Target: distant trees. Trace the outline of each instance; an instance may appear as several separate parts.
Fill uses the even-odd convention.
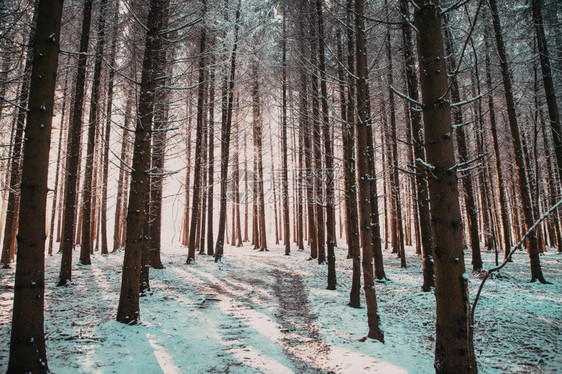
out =
[[[558,80],[561,42],[551,4],[537,0],[516,3],[420,0],[272,1],[244,0],[220,1],[143,0],[123,3],[87,0],[64,8],[61,44],[65,63],[60,66],[52,113],[60,124],[51,155],[49,211],[49,254],[61,250],[59,285],[70,285],[75,248],[80,250],[80,264],[87,265],[98,248],[103,253],[125,249],[122,288],[117,320],[135,324],[139,317],[138,296],[149,287],[148,268],[164,268],[160,256],[165,230],[181,230],[167,213],[171,196],[182,192],[181,244],[185,246],[188,265],[205,253],[220,262],[230,246],[252,245],[256,250],[295,254],[294,249],[306,250],[311,264],[326,265],[327,288],[336,289],[336,261],[348,257],[352,270],[349,305],[359,308],[364,287],[370,338],[383,340],[375,289],[387,280],[382,247],[399,255],[402,268],[414,253],[422,255],[420,283],[425,292],[435,287],[437,306],[436,366],[439,371],[474,371],[463,249],[471,256],[474,273],[487,267],[480,254],[487,250],[504,250],[505,256],[536,219],[562,195],[560,175],[562,140],[559,115],[560,86]],[[17,252],[27,258],[17,240],[23,225],[25,158],[22,147],[29,139],[25,125],[35,121],[31,100],[36,54],[30,43],[34,40],[33,7],[18,8],[7,3],[0,20],[0,162],[2,266],[10,267]],[[544,283],[539,254],[554,246],[561,252],[562,230],[558,211],[527,240],[532,279]],[[500,20],[513,26],[509,33],[503,32]],[[60,12],[59,1],[53,3],[53,13]],[[46,7],[50,0],[41,0],[36,6]]]

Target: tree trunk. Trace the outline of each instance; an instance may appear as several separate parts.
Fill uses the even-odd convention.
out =
[[[126,100],[125,109],[125,115],[121,138],[122,140],[120,156],[120,164],[121,162],[117,190],[117,196],[115,212],[114,226],[113,253],[124,246],[124,238],[126,214],[126,205],[128,194],[128,178],[130,173],[129,166],[130,153],[129,150],[130,134],[131,130],[129,128],[132,116],[132,109],[134,101],[134,96],[132,92],[129,92]]]
[[[111,44],[109,68],[107,100],[106,117],[105,132],[103,154],[102,190],[101,213],[101,254],[108,254],[107,221],[107,208],[108,190],[107,186],[108,182],[109,166],[109,155],[111,135],[111,126],[114,88],[116,53],[119,16],[119,8],[117,5],[114,11],[113,28],[112,32],[113,32]]]
[[[360,298],[361,274],[360,228],[359,230],[357,203],[357,177],[355,151],[355,128],[354,121],[356,117],[355,104],[355,60],[354,56],[355,46],[353,0],[347,0],[347,42],[348,52],[347,61],[348,77],[347,106],[346,121],[342,122],[344,157],[346,162],[345,173],[345,186],[347,205],[347,212],[346,217],[349,251],[352,261],[352,283],[350,291],[350,297],[349,306],[360,309],[361,305]]]
[[[253,101],[252,105],[254,137],[254,156],[256,159],[256,167],[255,171],[257,191],[258,225],[259,237],[259,246],[260,251],[268,251],[267,244],[267,238],[265,220],[265,202],[263,176],[263,164],[262,129],[263,126],[261,114],[260,88],[258,74],[258,66],[257,63],[253,66],[253,75],[252,101]]]
[[[335,181],[334,174],[332,141],[330,131],[327,82],[326,81],[325,44],[324,35],[324,29],[322,5],[322,0],[316,0],[318,28],[318,49],[320,80],[321,103],[322,115],[320,124],[323,130],[324,150],[324,169],[321,178],[326,178],[326,191],[325,195],[326,217],[326,242],[328,271],[327,280],[327,289],[335,291],[337,282],[336,277],[336,263],[335,252],[336,238],[335,215]]]
[[[203,131],[205,131],[205,110],[204,105],[205,103],[207,70],[206,63],[206,28],[204,25],[201,31],[199,51],[199,70],[198,87],[197,110],[196,138],[193,189],[191,213],[191,218],[189,228],[189,235],[187,264],[191,264],[195,259],[197,229],[200,224],[201,192],[202,145]]]
[[[209,99],[208,148],[208,200],[207,207],[208,211],[207,216],[207,255],[214,255],[213,223],[214,214],[213,210],[214,198],[214,111],[215,89],[215,70],[213,57],[211,57],[210,65],[209,92]]]
[[[83,188],[83,218],[82,243],[80,251],[80,263],[83,265],[91,265],[90,253],[93,245],[93,239],[91,236],[93,222],[91,221],[92,213],[93,188],[94,158],[95,139],[99,124],[98,121],[98,103],[100,99],[100,81],[105,40],[105,23],[107,4],[107,0],[101,0],[98,22],[98,31],[95,52],[95,58],[89,118],[87,126],[88,128],[88,137],[85,172]]]
[[[286,18],[286,10],[284,7],[283,12],[283,28],[282,51],[282,113],[281,136],[282,160],[281,191],[281,199],[283,210],[283,239],[285,250],[285,255],[290,255],[290,227],[289,204],[288,175],[288,159],[287,136],[287,129],[288,125],[287,120],[287,41]]]
[[[217,240],[215,250],[215,262],[221,261],[224,251],[224,243],[226,223],[227,193],[227,182],[229,155],[229,148],[232,120],[232,111],[234,90],[236,67],[236,60],[238,45],[238,36],[240,25],[240,16],[241,0],[239,0],[237,5],[235,17],[234,42],[231,53],[230,66],[225,99],[223,102],[222,114],[221,145],[221,166],[220,183],[221,187],[220,196],[219,227],[218,225]]]
[[[431,208],[431,222],[434,239],[434,251],[436,310],[436,333],[435,368],[437,373],[476,373],[477,369],[472,340],[472,325],[468,293],[468,277],[465,272],[463,249],[463,234],[460,208],[458,198],[457,176],[454,170],[455,160],[453,140],[451,136],[452,128],[450,103],[445,96],[448,90],[448,82],[441,28],[441,12],[437,3],[426,0],[416,0],[417,8],[414,13],[414,24],[418,31],[417,42],[421,89],[423,101],[423,116],[426,142],[427,166],[430,170],[429,185],[429,192]]]
[[[127,219],[127,228],[125,254],[123,265],[121,289],[116,321],[127,324],[137,324],[140,316],[139,293],[143,246],[146,249],[146,240],[145,224],[147,220],[146,202],[149,198],[148,193],[149,175],[151,156],[151,137],[157,74],[158,70],[158,57],[161,46],[160,32],[163,27],[165,10],[168,5],[168,0],[152,0],[150,4],[143,62],[137,121],[135,135],[134,150]]]
[[[549,53],[545,35],[544,26],[541,9],[541,0],[532,0],[531,2],[538,49],[541,68],[550,124],[553,137],[555,154],[559,170],[562,170],[562,130],[560,121],[560,117],[553,80]]]
[[[500,61],[505,96],[511,135],[513,143],[515,154],[516,169],[518,177],[519,188],[522,196],[524,221],[527,228],[533,227],[533,220],[532,205],[528,181],[525,169],[523,149],[520,142],[521,136],[517,120],[511,80],[511,74],[509,69],[497,7],[496,0],[489,0],[490,5],[497,49]],[[528,238],[528,252],[530,257],[531,273],[531,282],[538,281],[542,283],[547,283],[543,275],[540,263],[538,241],[536,233],[532,233]]]
[[[481,271],[483,267],[480,250],[478,215],[475,197],[475,191],[471,173],[467,172],[462,179],[465,195],[465,204],[467,215],[467,226],[469,233],[471,247],[473,272],[477,272]],[[470,158],[466,136],[464,129],[464,122],[461,107],[457,106],[452,109],[454,125],[456,126],[454,131],[457,141],[459,165],[463,168],[470,168]],[[446,50],[448,56],[447,60],[449,71],[453,72],[457,67],[457,63],[455,58],[452,37],[448,25],[447,18],[445,15],[444,20],[444,26]],[[460,91],[456,74],[449,78],[451,98],[454,103],[461,103]],[[454,172],[461,172],[457,167]]]
[[[44,324],[45,225],[49,159],[59,48],[60,31],[63,1],[40,0],[36,9],[36,33],[32,43],[33,55],[29,94],[27,104],[28,108],[25,131],[25,142],[23,146],[23,157],[20,206],[21,218],[19,226],[17,262],[15,274],[13,312],[10,343],[10,352],[7,373],[49,373],[46,354]]]
[[[423,283],[421,288],[425,292],[429,292],[434,285],[434,278],[432,252],[432,236],[430,224],[431,220],[430,216],[427,180],[426,174],[421,170],[417,169],[416,176],[416,200],[419,218],[419,227],[421,239]],[[406,69],[406,80],[408,91],[408,96],[413,100],[419,102],[418,76],[416,70],[416,65],[411,28],[409,22],[402,22],[402,34],[404,61]],[[425,139],[423,129],[422,115],[418,108],[415,108],[410,101],[409,105],[410,109],[414,154],[415,160],[425,160]],[[410,12],[408,6],[408,0],[400,0],[400,8],[402,15],[405,20],[410,20]]]
[[[504,254],[504,258],[506,258],[511,248],[511,222],[509,212],[509,204],[507,194],[507,186],[504,177],[504,173],[502,168],[497,126],[498,127],[495,114],[494,96],[491,92],[488,96],[488,110],[490,118],[490,124],[495,156],[500,200],[501,219],[502,225]],[[491,91],[493,86],[492,77],[490,55],[491,52],[488,40],[491,30],[486,30],[485,36],[484,38],[486,50],[485,56],[486,74],[486,83],[489,90]]]
[[[366,41],[364,19],[364,0],[355,0],[356,55],[357,95],[357,111],[358,115],[357,130],[357,152],[359,188],[359,207],[360,232],[363,248],[363,254],[362,263],[369,332],[366,337],[384,342],[383,332],[380,328],[380,320],[375,290],[373,264],[373,232],[371,210],[372,187],[369,160],[372,155],[370,148],[372,148],[372,138],[367,130],[371,125],[371,116],[368,103],[369,98]]]
[[[398,143],[396,113],[396,106],[394,98],[394,94],[389,87],[390,124],[391,136],[391,151],[390,184],[390,193],[392,202],[394,209],[395,217],[392,217],[395,227],[392,234],[396,239],[394,249],[400,258],[401,267],[406,268],[405,246],[404,233],[402,214],[403,206],[402,208],[401,190],[399,174]],[[390,28],[387,28],[386,41],[386,47],[388,64],[387,73],[387,82],[390,86],[394,86],[393,73],[393,65]],[[385,0],[385,5],[387,1]]]
[[[17,241],[16,237],[18,228],[19,214],[21,174],[21,161],[23,138],[27,112],[25,108],[27,107],[30,85],[32,66],[34,57],[32,47],[35,36],[32,26],[29,36],[28,45],[23,73],[23,79],[20,90],[19,101],[19,106],[14,124],[15,128],[13,132],[11,151],[8,197],[4,230],[1,262],[4,268],[8,268],[10,263],[13,262],[16,253]],[[37,8],[35,8],[32,22],[34,25],[37,15]]]
[[[83,105],[85,85],[87,56],[90,30],[92,7],[92,0],[85,0],[84,5],[83,17],[80,44],[80,53],[78,57],[78,63],[74,91],[74,103],[68,130],[69,135],[67,149],[67,175],[65,183],[64,204],[63,233],[61,265],[58,286],[64,286],[71,280],[72,270],[72,253],[75,242],[76,214],[77,190],[79,186],[77,183],[79,171],[82,124]]]

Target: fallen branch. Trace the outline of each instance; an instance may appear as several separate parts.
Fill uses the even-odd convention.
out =
[[[516,250],[520,248],[526,239],[536,228],[543,221],[562,204],[562,200],[560,200],[555,204],[547,211],[534,223],[520,240],[511,248],[509,253],[501,264],[493,268],[487,270],[478,289],[475,299],[472,306],[471,315],[471,320],[474,321],[474,311],[478,301],[485,282],[492,273],[501,270],[509,261],[509,260]]]

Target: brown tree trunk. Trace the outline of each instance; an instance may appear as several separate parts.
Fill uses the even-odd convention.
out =
[[[48,239],[48,254],[53,255],[53,247],[56,216],[57,210],[60,205],[59,198],[60,182],[61,178],[59,174],[63,161],[61,158],[62,149],[65,142],[65,122],[64,120],[67,101],[66,99],[61,110],[61,118],[59,132],[58,148],[56,162],[55,179],[53,200]],[[68,78],[65,83],[65,87],[63,93],[63,97],[66,97],[68,85]]]
[[[223,101],[221,125],[222,125],[221,134],[221,160],[220,183],[221,187],[220,196],[220,201],[219,222],[217,236],[217,240],[215,248],[215,262],[221,261],[224,251],[224,245],[226,222],[227,194],[227,181],[229,157],[229,148],[232,120],[232,113],[236,66],[236,60],[238,45],[238,36],[240,25],[240,16],[241,0],[239,0],[236,9],[235,20],[234,41],[230,57],[230,67],[227,79],[227,84]]]
[[[533,220],[532,205],[528,181],[525,169],[523,149],[520,142],[521,136],[517,120],[511,80],[511,74],[509,69],[497,7],[496,0],[489,0],[490,5],[497,49],[500,61],[505,96],[511,135],[515,152],[516,172],[517,170],[519,188],[522,196],[524,221],[527,228],[533,227]],[[536,234],[531,234],[528,238],[528,252],[530,257],[531,273],[531,282],[538,281],[542,283],[547,283],[543,275],[540,263],[538,242]]]
[[[560,115],[557,102],[556,93],[554,86],[549,53],[545,35],[544,26],[541,8],[541,0],[532,0],[531,2],[538,49],[541,68],[550,124],[553,137],[555,154],[559,170],[562,170],[562,130],[560,120]]]
[[[419,227],[421,239],[423,283],[421,288],[425,292],[429,292],[434,285],[434,278],[432,252],[432,236],[430,224],[431,220],[430,216],[427,180],[426,175],[423,170],[416,169],[416,200],[419,218]],[[406,80],[408,91],[408,95],[414,102],[419,102],[418,76],[416,70],[416,65],[411,28],[410,23],[402,22],[402,35],[404,59],[406,71]],[[421,112],[409,102],[413,139],[414,156],[416,160],[425,160],[425,140],[423,130],[423,125]],[[406,21],[410,19],[410,12],[408,8],[408,0],[400,0],[400,9],[403,17]]]
[[[116,53],[119,16],[119,7],[115,6],[114,13],[111,47],[109,60],[109,68],[107,100],[106,117],[105,132],[103,152],[102,192],[101,211],[101,254],[108,254],[107,221],[108,178],[109,170],[109,156],[111,133],[112,110],[113,104]]]
[[[182,233],[182,245],[187,247],[189,243],[190,205],[190,195],[191,173],[191,154],[192,142],[191,138],[192,132],[192,111],[191,100],[188,98],[186,106],[186,114],[188,119],[186,139],[186,161],[185,190],[185,203],[183,220]]]
[[[107,0],[101,0],[98,22],[98,31],[95,52],[95,58],[89,118],[87,126],[88,128],[88,137],[86,159],[85,173],[83,187],[83,209],[82,213],[84,217],[82,235],[82,244],[80,250],[80,263],[83,265],[90,265],[91,261],[90,254],[92,250],[93,242],[91,235],[93,223],[91,220],[93,213],[92,203],[93,197],[94,153],[96,134],[99,126],[98,119],[98,103],[100,99],[100,94],[102,62],[105,42],[105,23],[107,4]]]
[[[74,103],[68,130],[69,135],[67,149],[67,176],[65,182],[63,232],[61,265],[58,286],[64,286],[71,280],[72,270],[72,253],[75,242],[76,214],[77,190],[79,186],[77,183],[79,171],[82,124],[83,105],[85,86],[87,55],[89,39],[92,8],[92,0],[85,0],[84,5],[83,17],[80,44],[80,53],[78,57],[78,63],[74,91]]]
[[[405,246],[403,221],[402,216],[402,208],[401,189],[399,175],[398,142],[397,131],[396,110],[396,106],[394,98],[394,93],[389,89],[390,124],[391,138],[391,142],[390,146],[391,150],[390,185],[390,192],[392,204],[394,208],[395,217],[392,217],[395,226],[392,234],[396,239],[392,250],[397,252],[400,259],[401,267],[406,268]],[[387,73],[387,82],[390,86],[394,86],[393,69],[393,65],[390,28],[387,28],[386,41],[386,48],[388,64]]]
[[[129,150],[130,134],[131,130],[129,128],[132,116],[132,109],[134,101],[134,96],[132,92],[129,91],[125,106],[125,115],[121,138],[122,140],[120,156],[120,169],[117,190],[117,196],[115,212],[113,246],[113,253],[124,246],[124,238],[126,214],[126,205],[128,194],[128,178],[130,173],[129,166],[130,153]]]
[[[62,1],[40,0],[36,9],[36,33],[32,43],[33,54],[25,134],[25,142],[23,146],[23,157],[20,206],[21,218],[19,225],[17,262],[15,274],[13,312],[10,343],[10,352],[7,373],[49,373],[46,354],[44,326],[45,225],[49,159],[59,47],[61,18],[63,5]]]
[[[21,161],[23,138],[27,112],[26,109],[29,95],[31,75],[33,60],[32,42],[34,42],[35,34],[32,27],[29,37],[28,45],[23,73],[23,80],[20,88],[19,105],[14,123],[13,137],[11,139],[12,143],[10,157],[9,190],[7,204],[3,241],[1,261],[3,267],[8,268],[10,263],[13,262],[16,253],[17,241],[16,237],[18,228],[19,214],[21,174]],[[37,15],[37,10],[35,10],[32,23],[34,23]]]
[[[366,41],[364,19],[364,0],[355,0],[356,57],[357,93],[357,111],[358,115],[357,130],[357,158],[359,186],[359,207],[360,232],[363,248],[363,254],[362,263],[369,332],[366,337],[384,342],[384,335],[380,327],[380,320],[375,290],[373,264],[373,232],[371,212],[372,185],[371,180],[369,159],[373,154],[369,148],[372,148],[372,137],[367,130],[371,125],[371,116],[368,103],[369,99]]]
[[[335,179],[334,175],[332,139],[330,131],[330,125],[328,101],[328,94],[326,78],[325,46],[324,33],[324,24],[322,6],[322,0],[316,0],[316,6],[318,26],[318,58],[319,62],[321,105],[322,115],[320,120],[320,124],[323,131],[324,151],[324,168],[321,177],[326,179],[325,195],[326,217],[326,257],[328,266],[327,285],[327,289],[335,291],[337,282],[336,277],[336,263],[335,252],[336,238],[335,215]]]
[[[207,255],[214,255],[213,223],[214,213],[214,154],[214,111],[215,89],[215,68],[213,67],[214,63],[213,57],[211,57],[210,65],[209,92],[209,102],[208,145],[208,200],[207,207],[208,211],[207,216]]]
[[[354,16],[353,9],[353,0],[347,0],[347,10],[346,14],[347,28],[347,45],[348,51],[347,60],[348,78],[347,105],[346,120],[342,122],[342,132],[345,166],[345,186],[347,206],[347,212],[346,216],[347,226],[348,242],[349,248],[348,252],[351,256],[352,262],[352,282],[350,292],[350,300],[348,305],[354,308],[360,308],[361,304],[360,300],[361,278],[361,257],[359,219],[357,207],[357,176],[355,150],[355,126],[354,122],[356,117],[355,104],[355,60],[354,56],[355,48]]]
[[[117,313],[117,321],[126,324],[137,324],[140,316],[139,293],[143,248],[146,253],[146,235],[145,228],[147,220],[146,202],[149,198],[149,173],[151,157],[151,137],[156,85],[156,75],[159,70],[158,63],[158,57],[161,46],[160,32],[163,27],[165,10],[168,5],[168,0],[152,0],[150,4],[143,62],[137,121],[135,135],[133,161],[127,219],[127,228],[125,252],[122,275],[122,279],[119,303]],[[144,266],[147,272],[148,267]]]
[[[310,248],[310,259],[316,259],[318,255],[317,248],[317,236],[316,221],[314,211],[314,176],[312,164],[312,157],[311,142],[313,129],[308,118],[308,78],[304,71],[301,75],[302,93],[300,127],[303,134],[303,142],[305,157],[304,177],[306,193],[308,225],[308,241]]]
[[[477,208],[475,198],[475,191],[473,184],[472,176],[469,171],[464,175],[462,179],[465,195],[465,204],[467,215],[467,226],[469,233],[471,247],[473,272],[477,272],[481,271],[483,267],[480,250],[480,246]],[[461,107],[455,106],[452,110],[454,124],[456,127],[454,131],[456,137],[458,150],[458,164],[461,170],[455,167],[455,172],[461,172],[464,167],[470,169],[470,157],[468,149],[468,143],[464,129],[464,122]],[[448,67],[451,72],[455,71],[457,64],[454,53],[452,37],[448,25],[447,18],[445,15],[444,20],[444,27]],[[460,91],[456,74],[450,77],[450,88],[451,98],[454,103],[461,103]]]
[[[430,169],[429,178],[429,192],[431,207],[431,222],[434,239],[434,251],[436,310],[436,333],[435,368],[437,373],[476,373],[477,369],[472,340],[472,325],[468,293],[468,277],[465,272],[463,249],[463,234],[460,208],[458,198],[457,177],[454,170],[455,160],[453,140],[451,136],[452,126],[450,104],[446,97],[448,82],[441,26],[441,13],[437,2],[426,0],[416,0],[417,8],[414,13],[414,24],[418,31],[417,42],[421,89],[423,101],[423,116],[425,133],[427,160],[426,167]]]
[[[263,175],[263,157],[262,134],[262,130],[263,124],[261,114],[261,108],[260,89],[258,73],[258,66],[257,63],[253,66],[253,75],[252,101],[253,101],[252,105],[254,137],[254,157],[256,157],[256,167],[255,171],[257,191],[258,225],[259,235],[259,246],[260,251],[268,251],[267,244],[267,238],[265,220],[265,201]]]
[[[201,191],[202,145],[203,132],[205,131],[205,114],[206,82],[207,75],[206,58],[205,54],[206,48],[206,27],[202,26],[199,49],[199,60],[198,65],[199,73],[198,84],[197,113],[196,136],[194,173],[192,202],[190,226],[189,231],[188,254],[186,263],[191,264],[195,259],[195,253],[197,245],[197,229],[200,225]]]
[[[500,198],[500,204],[503,239],[504,257],[505,259],[510,251],[512,241],[511,236],[511,222],[509,212],[509,206],[507,194],[507,187],[502,166],[498,135],[498,126],[495,113],[494,97],[492,93],[488,97],[488,105],[492,138],[494,149],[499,192]],[[484,39],[486,48],[485,58],[486,72],[486,83],[489,90],[491,91],[493,86],[492,77],[490,55],[491,52],[488,39],[491,32],[491,30],[485,33]]]
[[[284,7],[283,12],[282,61],[282,113],[281,136],[282,160],[281,171],[281,198],[283,214],[283,239],[285,250],[285,255],[290,255],[290,227],[289,204],[288,170],[287,126],[288,128],[287,118],[287,41],[286,18],[286,11]]]

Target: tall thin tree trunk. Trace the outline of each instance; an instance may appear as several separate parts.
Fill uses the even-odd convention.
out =
[[[121,162],[117,190],[117,196],[114,223],[113,252],[114,252],[123,247],[125,226],[124,222],[126,213],[126,205],[128,193],[128,176],[130,172],[130,167],[128,162],[129,158],[129,150],[130,134],[131,130],[129,128],[132,116],[132,109],[134,101],[134,96],[132,92],[129,92],[126,100],[125,109],[125,115],[121,138],[122,140],[120,156],[120,164]]]
[[[263,158],[262,135],[263,125],[261,113],[261,108],[260,89],[258,73],[259,68],[256,62],[253,68],[252,108],[252,112],[254,133],[254,156],[256,159],[256,167],[255,171],[257,190],[258,224],[259,236],[259,247],[260,251],[267,251],[267,238],[265,220],[265,201],[263,175]]]
[[[532,204],[531,199],[528,180],[525,169],[523,149],[520,142],[521,136],[517,119],[513,94],[510,70],[508,64],[500,21],[497,7],[496,0],[489,0],[490,5],[497,49],[499,57],[502,74],[505,98],[511,135],[515,153],[516,170],[518,177],[518,182],[523,204],[523,214],[526,227],[530,228],[533,224]],[[533,282],[537,280],[542,283],[547,283],[544,277],[540,263],[538,241],[536,232],[528,236],[528,250],[530,259],[531,271],[531,281]]]
[[[284,7],[283,12],[283,28],[282,51],[282,113],[281,136],[282,159],[281,190],[281,199],[283,210],[283,239],[285,250],[285,255],[290,255],[290,227],[289,204],[288,173],[288,159],[287,136],[287,129],[288,125],[287,120],[287,40],[286,17],[286,10]]]
[[[13,312],[10,342],[10,354],[7,373],[49,373],[46,354],[44,326],[45,225],[49,159],[59,48],[60,31],[63,1],[40,0],[36,9],[36,35],[30,44],[33,48],[32,68],[27,105],[28,109],[25,130],[25,143],[23,147],[23,157],[20,206],[21,218],[19,226],[17,262],[15,274]]]
[[[434,239],[434,251],[436,310],[436,333],[435,368],[437,373],[476,373],[477,369],[472,339],[472,325],[468,292],[468,277],[465,272],[463,249],[463,234],[456,173],[451,169],[455,164],[454,145],[451,135],[452,125],[450,104],[446,97],[448,89],[448,79],[445,63],[440,9],[437,2],[426,0],[415,0],[417,7],[414,13],[414,24],[418,32],[417,42],[421,89],[423,102],[423,116],[426,142],[427,166],[429,170],[429,192],[431,207],[431,222]]]
[[[99,125],[98,120],[98,104],[100,97],[101,76],[102,64],[105,40],[105,23],[107,4],[107,0],[101,0],[98,22],[98,31],[95,52],[95,58],[92,91],[90,102],[90,110],[88,124],[88,138],[84,181],[83,186],[83,218],[82,243],[80,251],[80,261],[82,265],[87,265],[91,264],[90,252],[92,251],[93,239],[91,236],[93,187],[92,187],[94,171],[94,152],[97,129]]]
[[[208,208],[207,219],[207,255],[214,255],[213,223],[214,213],[214,146],[214,111],[215,89],[215,71],[213,58],[211,55],[209,81],[209,112],[208,135],[208,188],[207,192],[208,196],[207,210]]]
[[[355,49],[354,15],[353,0],[347,0],[347,9],[346,13],[347,29],[347,43],[348,53],[347,60],[348,78],[347,107],[346,120],[343,124],[343,128],[344,158],[346,162],[345,175],[346,173],[346,198],[348,207],[346,218],[347,224],[348,242],[350,247],[348,252],[351,256],[352,262],[352,283],[350,291],[350,297],[349,306],[360,309],[361,305],[360,299],[361,277],[361,260],[359,218],[357,208],[358,204],[357,199],[357,176],[355,150],[355,120],[356,116],[355,105]]]
[[[430,224],[431,220],[430,216],[427,180],[426,176],[422,169],[416,173],[416,200],[419,218],[419,226],[421,239],[423,279],[422,290],[427,293],[434,285],[434,278],[432,252],[432,236]],[[406,73],[406,80],[408,91],[408,96],[413,100],[419,102],[418,76],[416,70],[416,65],[411,27],[408,21],[410,20],[410,12],[408,6],[408,0],[400,0],[400,10],[405,21],[402,24],[402,32],[403,50]],[[412,103],[409,103],[412,129],[412,137],[414,152],[414,156],[416,160],[425,160],[425,140],[423,130],[422,116],[419,108],[413,107]]]
[[[203,131],[205,131],[205,107],[204,107],[206,95],[206,80],[207,76],[206,71],[206,27],[202,26],[199,49],[199,59],[198,63],[199,75],[198,81],[197,116],[196,132],[195,155],[193,189],[190,226],[189,231],[188,254],[186,263],[191,264],[195,259],[195,253],[197,245],[197,229],[200,224],[201,192],[201,169],[202,145]],[[204,10],[206,6],[204,2]]]
[[[77,183],[80,158],[80,148],[81,142],[83,106],[85,86],[87,55],[89,39],[92,8],[92,0],[85,0],[84,5],[81,36],[80,43],[80,53],[78,57],[78,63],[74,91],[74,103],[68,130],[69,136],[67,150],[67,164],[64,199],[64,208],[62,252],[60,272],[58,286],[64,286],[71,280],[72,270],[72,253],[75,242],[75,231],[77,191],[79,187]]]
[[[500,204],[503,238],[504,258],[506,258],[511,248],[511,222],[509,212],[509,205],[507,195],[507,185],[504,179],[504,174],[501,161],[498,133],[494,101],[494,97],[491,92],[488,96],[488,110],[490,118],[490,124],[496,163],[495,165],[497,174],[500,199]],[[491,52],[488,39],[489,32],[486,32],[484,38],[486,50],[485,56],[486,74],[486,83],[489,90],[493,88],[490,55]]]
[[[101,213],[101,254],[108,254],[107,221],[107,209],[108,187],[107,189],[109,170],[109,156],[111,133],[112,110],[113,104],[113,99],[115,80],[115,66],[116,58],[117,40],[119,17],[119,1],[118,1],[114,11],[112,37],[110,49],[108,85],[105,132],[104,140],[103,155],[102,190]]]
[[[480,250],[478,215],[473,184],[472,175],[466,174],[462,179],[465,195],[465,206],[467,214],[467,224],[469,232],[470,242],[471,247],[473,272],[477,272],[481,271],[483,267]],[[458,157],[461,168],[469,168],[470,157],[468,149],[468,143],[464,129],[464,122],[461,107],[457,106],[452,109],[453,120],[456,127],[454,132],[457,139]],[[448,56],[447,60],[449,71],[453,72],[457,67],[457,63],[455,58],[452,38],[451,37],[446,15],[443,19],[445,36],[446,50]],[[461,102],[460,91],[456,74],[450,77],[450,88],[451,98],[453,102],[457,103]],[[455,168],[455,173],[460,171]]]
[[[357,150],[359,190],[359,207],[360,232],[363,248],[362,264],[369,331],[367,337],[384,342],[384,335],[380,327],[380,320],[374,282],[375,276],[373,266],[373,236],[371,202],[372,195],[371,191],[372,185],[371,180],[369,159],[373,154],[369,148],[372,148],[372,138],[367,130],[371,125],[371,115],[368,104],[369,98],[366,40],[364,20],[364,0],[355,0],[356,57],[357,93],[357,111],[358,115],[357,130]]]
[[[224,251],[224,245],[226,222],[227,194],[227,180],[229,156],[229,148],[232,119],[232,113],[236,66],[236,60],[238,45],[238,36],[240,25],[240,16],[241,0],[239,0],[237,5],[235,18],[234,42],[231,53],[230,66],[227,80],[226,99],[223,103],[222,114],[221,145],[221,168],[220,183],[221,185],[220,200],[219,223],[217,235],[217,240],[215,250],[215,262],[221,261]]]
[[[9,189],[4,230],[1,262],[4,267],[8,267],[13,260],[16,253],[17,241],[16,237],[18,228],[19,214],[21,174],[23,138],[27,112],[26,108],[28,100],[33,60],[34,57],[32,47],[35,37],[35,33],[32,26],[29,36],[28,44],[23,72],[23,80],[20,87],[19,104],[14,124],[15,128],[12,139],[9,181]],[[38,2],[36,3],[33,17],[32,24],[36,22]]]
[[[550,125],[553,137],[555,154],[559,170],[562,170],[562,130],[560,120],[560,115],[557,101],[556,92],[553,81],[550,57],[546,40],[541,8],[541,0],[531,0],[533,14],[533,18],[537,40],[538,52],[541,68],[548,112]]]
[[[394,98],[394,94],[389,87],[390,130],[391,132],[391,156],[390,181],[391,197],[395,215],[393,218],[395,226],[395,231],[392,235],[396,237],[395,248],[393,248],[398,254],[401,260],[401,267],[406,268],[405,246],[403,221],[402,216],[402,208],[401,190],[399,174],[398,143],[396,113],[396,106]],[[388,64],[387,75],[387,82],[390,86],[394,86],[393,69],[393,65],[390,28],[387,28],[386,41],[386,47]]]
[[[129,325],[138,323],[140,313],[139,296],[143,249],[146,254],[146,234],[145,229],[148,217],[146,204],[149,197],[149,175],[151,156],[151,136],[155,97],[157,72],[159,71],[159,52],[162,45],[160,33],[163,27],[168,0],[152,0],[150,3],[143,61],[137,124],[135,133],[134,150],[127,220],[127,228],[125,252],[123,265],[121,289],[117,314],[117,321]]]
[[[322,114],[320,123],[323,131],[324,151],[324,171],[321,177],[326,179],[326,198],[325,202],[326,210],[326,234],[328,274],[327,279],[327,289],[332,290],[336,290],[336,267],[335,248],[336,242],[335,207],[335,180],[334,175],[332,139],[330,131],[327,82],[326,78],[325,46],[324,33],[324,24],[322,6],[322,0],[316,0],[316,6],[319,38],[318,39],[318,54],[319,60],[320,82],[321,104]]]

